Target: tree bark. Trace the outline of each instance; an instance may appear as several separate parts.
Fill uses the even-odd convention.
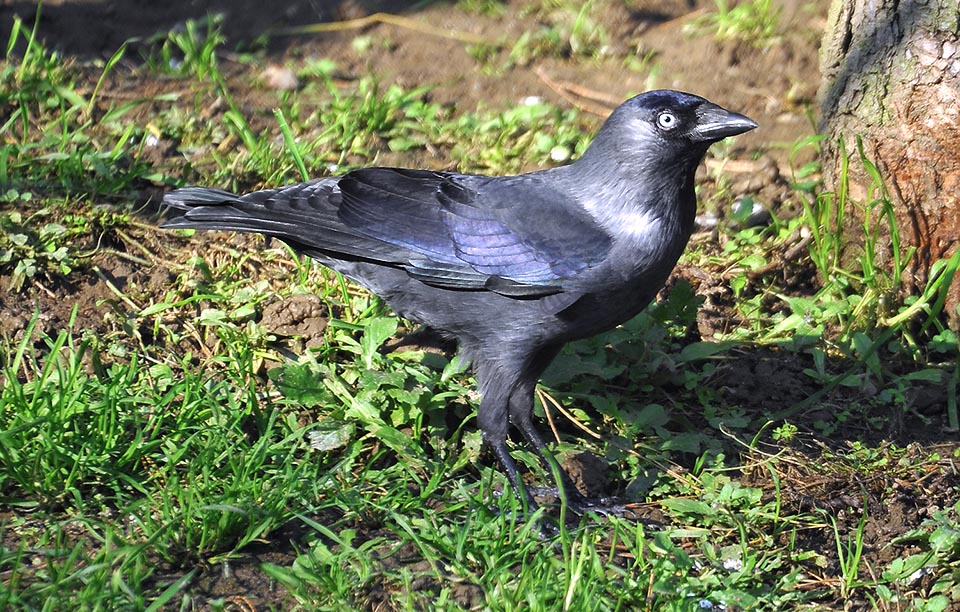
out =
[[[850,161],[848,172],[850,200],[863,202],[871,188],[871,178],[859,161],[856,143],[861,136],[866,157],[877,165],[887,187],[904,252],[912,246],[917,250],[904,275],[903,291],[917,293],[925,286],[932,263],[953,253],[960,243],[960,4],[955,0],[833,0],[820,52],[822,80],[818,96],[821,116],[818,130],[827,136],[820,151],[826,189],[836,191],[840,186],[840,171],[844,154]],[[844,261],[855,261],[865,247],[862,220],[851,216],[844,223]],[[945,309],[954,330],[960,326],[960,274],[950,288]],[[890,232],[886,232],[873,254],[880,265],[892,266]]]

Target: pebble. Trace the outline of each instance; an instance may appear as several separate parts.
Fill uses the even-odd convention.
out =
[[[269,89],[284,91],[291,91],[297,89],[300,84],[299,80],[293,70],[279,65],[271,64],[264,69],[261,74],[261,78],[265,86]]]

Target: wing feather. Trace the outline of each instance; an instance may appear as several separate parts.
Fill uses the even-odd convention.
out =
[[[572,201],[532,175],[494,178],[425,171],[377,168],[350,172],[339,183],[343,201],[338,214],[346,225],[364,234],[421,253],[429,259],[449,265],[436,279],[446,283],[459,270],[469,284],[482,275],[487,277],[482,286],[490,291],[511,286],[511,291],[521,291],[516,287],[529,285],[540,289],[523,289],[532,293],[552,292],[580,272],[601,263],[607,256],[611,243],[609,235]],[[421,264],[413,266],[420,278],[428,278],[433,271]]]
[[[576,275],[605,261],[612,239],[567,195],[563,195],[536,174],[513,177],[484,177],[418,170],[376,168],[353,171],[339,178],[326,178],[238,196],[217,189],[187,188],[169,193],[164,200],[171,207],[186,210],[182,216],[168,221],[164,226],[258,232],[279,238],[304,251],[317,256],[363,260],[401,268],[427,284],[453,289],[491,291],[517,297],[545,296],[564,291]]]

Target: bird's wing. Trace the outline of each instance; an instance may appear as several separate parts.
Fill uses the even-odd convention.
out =
[[[344,225],[355,231],[418,254],[406,268],[410,274],[430,284],[454,288],[485,289],[513,296],[545,295],[562,291],[566,281],[582,271],[600,264],[608,255],[612,238],[587,215],[537,175],[494,178],[415,170],[377,168],[352,171],[338,181],[341,198],[338,214]]]

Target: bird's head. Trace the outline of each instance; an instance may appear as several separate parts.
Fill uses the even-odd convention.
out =
[[[610,115],[583,157],[618,165],[622,170],[633,171],[652,170],[661,172],[670,167],[683,172],[692,171],[700,161],[710,145],[727,137],[737,135],[756,128],[757,124],[746,116],[729,111],[699,96],[672,90],[653,90],[636,96],[626,101]]]

